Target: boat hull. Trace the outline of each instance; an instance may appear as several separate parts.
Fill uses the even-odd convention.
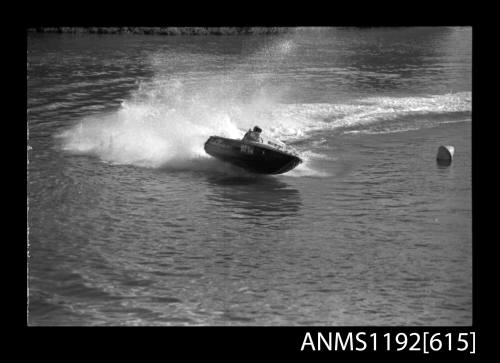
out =
[[[220,160],[243,168],[254,173],[267,174],[279,174],[287,172],[291,170],[303,161],[299,157],[283,151],[277,150],[265,144],[248,141],[237,140],[215,136],[211,136],[205,143],[205,151],[210,155]]]

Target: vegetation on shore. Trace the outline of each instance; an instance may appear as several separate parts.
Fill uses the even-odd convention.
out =
[[[28,33],[59,33],[82,34],[139,34],[162,35],[257,35],[280,34],[288,32],[291,28],[283,27],[39,27],[35,28],[27,28]]]

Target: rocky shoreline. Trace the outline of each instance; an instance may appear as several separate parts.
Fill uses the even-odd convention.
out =
[[[160,35],[261,35],[282,34],[291,30],[287,27],[37,27],[37,28],[27,28],[28,33],[54,33],[77,34],[137,34]]]

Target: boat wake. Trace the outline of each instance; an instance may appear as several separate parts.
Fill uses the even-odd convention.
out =
[[[282,39],[249,56],[250,61],[237,64],[230,68],[199,75],[170,73],[170,63],[192,58],[178,54],[174,59],[158,57],[151,58],[152,66],[158,72],[153,79],[142,83],[116,111],[87,117],[58,135],[64,150],[73,153],[98,156],[103,161],[115,164],[126,164],[152,168],[201,170],[216,167],[204,150],[204,142],[212,135],[238,139],[251,127],[258,124],[266,136],[286,142],[306,156],[302,165],[290,175],[307,175],[312,168],[310,161],[329,157],[317,145],[327,139],[330,134],[384,132],[394,132],[415,129],[442,122],[449,122],[457,118],[470,119],[471,107],[471,92],[415,97],[381,97],[358,99],[342,103],[289,103],[284,95],[271,82],[273,73],[283,60],[296,49],[290,39]],[[260,67],[258,73],[250,65],[260,61]]]
[[[210,158],[203,149],[204,142],[213,135],[239,139],[249,127],[258,124],[270,137],[282,140],[294,146],[302,155],[306,154],[303,171],[309,160],[328,158],[320,151],[325,136],[332,132],[349,134],[402,132],[448,122],[457,117],[470,121],[470,94],[463,93],[420,98],[380,99],[360,100],[347,104],[280,104],[257,97],[246,101],[221,102],[210,98],[202,98],[200,94],[186,95],[173,101],[167,98],[142,101],[133,100],[125,101],[116,112],[85,118],[72,128],[58,135],[62,140],[63,149],[73,153],[93,155],[113,164],[127,164],[153,168],[193,168],[199,170]],[[170,93],[179,93],[180,87],[177,82]]]

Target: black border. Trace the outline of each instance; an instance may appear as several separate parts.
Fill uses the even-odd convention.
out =
[[[31,3],[25,6],[23,19],[25,27],[90,26],[267,26],[412,26],[469,26],[476,22],[478,10],[472,6],[452,2],[439,4],[434,1],[411,3],[403,3],[394,1],[376,2],[367,2],[303,3],[284,1],[256,1],[249,3],[236,3],[228,1],[209,2],[195,1],[188,2],[135,4],[116,1],[103,2],[87,1],[83,3],[70,3],[61,0]]]
[[[492,349],[493,337],[487,333],[485,320],[491,318],[482,307],[486,301],[485,249],[483,243],[492,239],[481,236],[488,222],[484,212],[484,190],[480,185],[480,167],[487,155],[483,150],[485,134],[478,126],[485,119],[482,109],[485,102],[480,87],[481,77],[485,76],[484,68],[478,48],[485,29],[472,19],[474,10],[464,8],[460,14],[450,20],[448,10],[430,13],[429,8],[424,7],[412,13],[413,19],[407,20],[386,12],[389,7],[381,8],[381,12],[356,13],[346,16],[342,7],[322,9],[311,18],[309,8],[299,14],[275,16],[284,9],[260,7],[256,4],[247,4],[261,15],[252,19],[253,11],[248,12],[239,5],[226,5],[251,17],[244,19],[218,12],[222,6],[210,6],[207,14],[202,6],[196,14],[182,12],[176,7],[152,20],[130,19],[130,12],[137,14],[136,5],[122,3],[116,8],[110,6],[103,11],[89,4],[66,3],[62,4],[37,3],[28,10],[23,29],[18,30],[26,43],[27,28],[50,26],[164,26],[383,26],[437,25],[473,26],[473,120],[472,124],[473,168],[473,325],[461,327],[397,327],[393,326],[339,327],[146,327],[28,327],[26,319],[25,277],[18,285],[20,298],[18,326],[22,329],[21,343],[36,357],[46,355],[51,358],[70,359],[75,356],[92,358],[103,357],[103,351],[110,357],[173,359],[185,358],[189,356],[228,356],[234,359],[259,356],[266,356],[270,353],[293,358],[323,357],[330,360],[341,357],[415,359],[436,359],[440,361],[444,358],[475,360],[486,355],[486,350]],[[476,355],[470,355],[455,352],[449,353],[442,352],[425,355],[420,352],[398,352],[372,351],[358,352],[300,351],[305,334],[319,332],[325,334],[339,332],[343,334],[362,332],[379,334],[404,332],[408,333],[425,331],[457,334],[472,331],[476,333]],[[21,129],[22,137],[26,134],[26,123]],[[26,247],[21,252],[26,263]],[[410,7],[410,4],[400,3],[399,7]],[[26,78],[26,68],[19,73]],[[24,208],[20,208],[22,215],[26,216]],[[26,271],[24,262],[19,268]],[[25,155],[26,148],[18,152]],[[125,17],[122,9],[128,8]],[[23,272],[19,271],[20,276],[26,277]],[[155,8],[151,5],[148,14]]]

